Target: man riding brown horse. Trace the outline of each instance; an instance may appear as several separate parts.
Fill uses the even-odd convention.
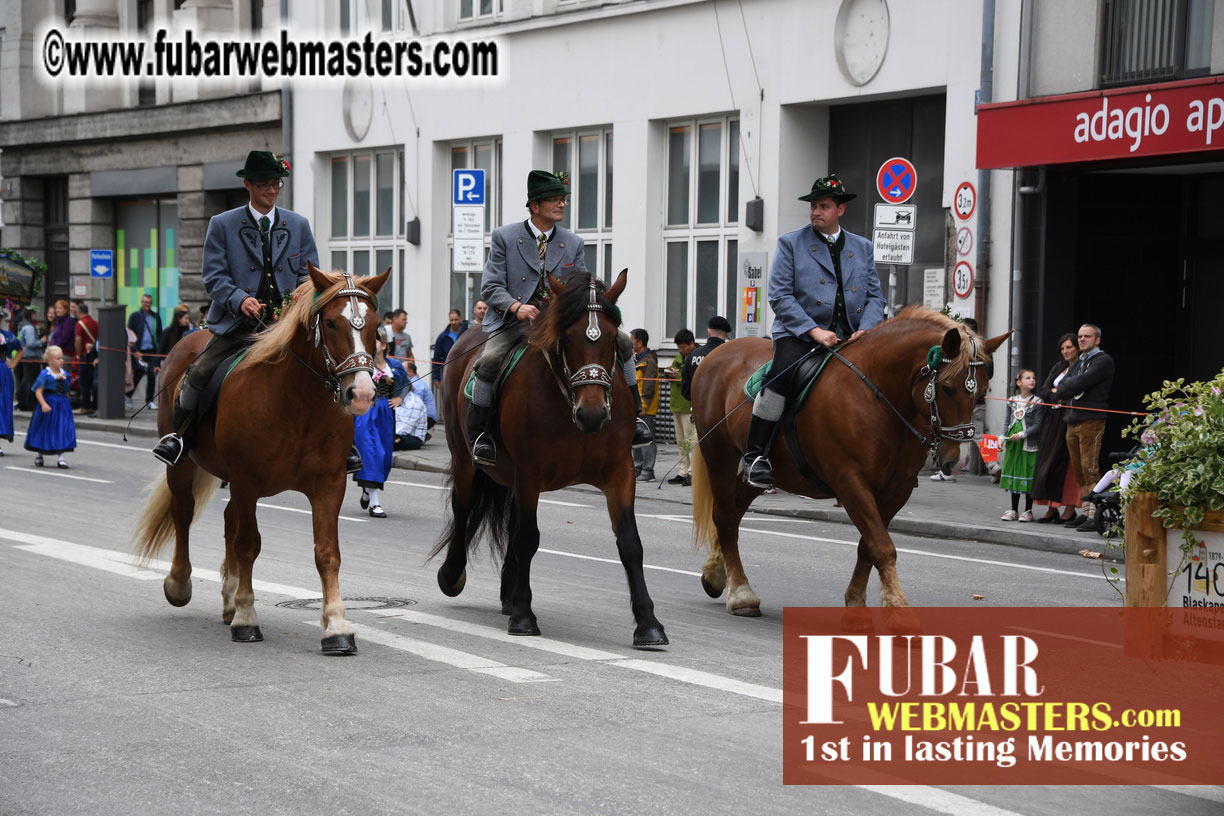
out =
[[[835,174],[815,180],[809,193],[797,199],[810,202],[810,225],[780,236],[771,269],[767,295],[774,314],[773,353],[769,384],[756,397],[742,465],[744,480],[753,487],[770,488],[774,483],[773,470],[768,457],[775,433],[788,401],[794,397],[799,360],[813,353],[826,354],[828,349],[854,338],[883,321],[885,302],[875,268],[872,243],[841,228],[839,223],[847,203],[856,196],[847,192]]]

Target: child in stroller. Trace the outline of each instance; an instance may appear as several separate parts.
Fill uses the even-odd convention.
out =
[[[1128,451],[1110,453],[1106,459],[1113,467],[1098,482],[1091,493],[1084,498],[1096,506],[1096,524],[1090,528],[1107,538],[1120,537],[1124,535],[1123,515],[1121,505],[1122,493],[1126,490],[1134,471],[1142,467],[1141,446],[1136,446]],[[1117,490],[1110,488],[1117,482]]]

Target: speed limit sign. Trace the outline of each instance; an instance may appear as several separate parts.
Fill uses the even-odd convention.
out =
[[[957,297],[962,298],[967,298],[971,293],[973,289],[974,279],[971,265],[966,261],[959,261],[954,269],[953,278],[954,291]]]
[[[972,215],[976,207],[976,190],[970,182],[966,181],[960,184],[955,191],[954,200],[954,210],[958,218],[962,220],[968,220]]]

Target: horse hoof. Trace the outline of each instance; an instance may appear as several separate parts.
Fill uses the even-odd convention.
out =
[[[524,636],[539,636],[541,633],[538,627],[536,620],[533,616],[524,616],[516,617],[512,616],[509,622],[508,631],[509,635]]]
[[[512,611],[510,601],[501,601],[501,614],[507,616],[511,615]]]
[[[437,575],[438,586],[446,597],[457,597],[463,590],[466,583],[466,569],[461,573],[457,581],[452,582],[446,579],[443,574],[443,569],[439,568]]]
[[[232,622],[234,615],[232,611],[231,613],[225,614],[223,613],[222,621],[223,625],[230,626]]]
[[[261,632],[259,626],[241,625],[231,626],[231,638],[233,642],[260,642],[264,640]]]
[[[346,656],[357,654],[358,649],[355,640],[355,634],[339,634],[326,637],[322,639],[321,644],[322,651],[325,655]]]
[[[844,610],[841,617],[841,623],[842,631],[854,633],[869,634],[875,630],[871,611],[865,607],[858,607]]]
[[[668,646],[669,641],[661,624],[653,623],[638,627],[635,631],[633,642],[633,648],[646,649]]]
[[[717,583],[711,581],[703,574],[701,579],[701,583],[704,590],[709,597],[716,599],[720,597],[725,588],[725,582]]]
[[[186,605],[190,602],[192,596],[190,583],[186,583],[186,593],[185,597],[176,597],[171,595],[169,577],[163,584],[163,589],[165,597],[169,604],[175,607],[182,607]]]
[[[760,617],[762,614],[758,605],[735,606],[729,610],[733,615],[741,617]]]

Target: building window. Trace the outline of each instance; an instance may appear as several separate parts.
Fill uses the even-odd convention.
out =
[[[1101,84],[1105,86],[1122,85],[1206,75],[1210,71],[1211,39],[1214,17],[1214,0],[1102,0]]]
[[[450,148],[451,157],[450,170],[469,169],[483,169],[485,173],[485,258],[487,259],[492,229],[502,223],[501,191],[502,181],[502,142],[499,137],[452,142]],[[472,308],[479,296],[482,283],[482,272],[452,272],[450,290],[450,308],[459,309],[465,317],[470,317]],[[453,244],[448,237],[448,248],[453,251]],[[445,218],[450,223],[449,207]]]
[[[731,116],[669,123],[666,138],[666,189],[664,237],[664,337],[671,337],[682,328],[691,328],[698,337],[704,335],[710,317],[718,313],[734,323],[739,205],[739,121]]]
[[[392,299],[398,303],[404,290],[402,252],[404,240],[403,186],[403,151],[394,148],[332,154],[331,159],[330,186],[330,266],[360,276],[379,274],[392,267]]]
[[[465,20],[489,17],[502,11],[503,0],[460,0],[460,19]]]
[[[613,158],[613,132],[610,127],[588,130],[554,133],[552,137],[552,172],[565,172],[569,174],[570,202],[561,226],[578,232],[584,239],[585,264],[588,270],[606,283],[611,281]]]

